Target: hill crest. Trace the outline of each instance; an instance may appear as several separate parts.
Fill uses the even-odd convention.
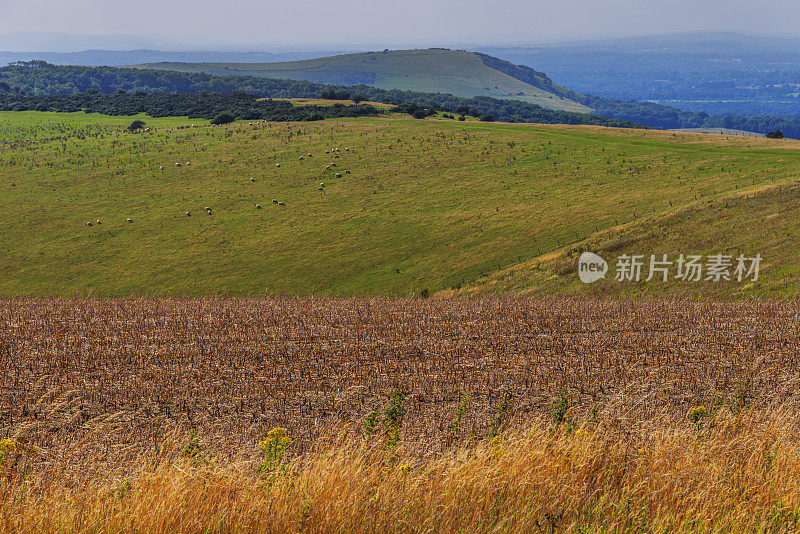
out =
[[[528,67],[517,65],[483,54],[461,50],[433,49],[370,52],[338,55],[306,60],[274,63],[197,63],[167,62],[142,64],[134,67],[187,72],[201,72],[217,75],[239,75],[298,80],[339,85],[366,85],[386,89],[399,89],[433,93],[447,93],[461,97],[485,96],[494,98],[520,100],[552,109],[587,113],[592,109],[575,101],[580,95],[556,84],[545,74]]]

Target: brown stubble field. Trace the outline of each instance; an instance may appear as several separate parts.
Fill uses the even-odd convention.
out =
[[[800,426],[798,422],[798,304],[794,302],[731,302],[487,299],[55,299],[0,301],[0,532],[673,532],[788,532],[800,524]]]
[[[464,443],[549,415],[555,402],[563,401],[576,421],[595,410],[615,419],[632,432],[648,420],[683,422],[690,407],[730,406],[743,391],[754,408],[795,402],[800,370],[798,315],[800,308],[796,303],[757,302],[727,303],[666,301],[364,299],[271,299],[5,300],[0,306],[0,438],[22,433],[54,456],[68,443],[92,441],[107,449],[107,457],[132,455],[153,447],[172,429],[195,429],[221,454],[233,457],[258,453],[256,445],[272,428],[283,427],[293,439],[291,453],[302,454],[318,437],[344,425],[357,435],[372,411],[379,422],[393,391],[405,392],[401,445],[411,454],[439,454],[456,441]],[[460,406],[463,415],[453,424]]]

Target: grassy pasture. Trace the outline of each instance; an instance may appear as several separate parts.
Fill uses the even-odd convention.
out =
[[[190,119],[183,117],[169,117],[154,119],[143,114],[126,117],[102,115],[95,113],[60,113],[26,111],[0,113],[0,141],[4,148],[21,143],[28,147],[33,148],[29,143],[65,138],[73,142],[80,141],[82,137],[98,137],[110,136],[127,128],[133,120],[140,119],[148,123],[148,127],[170,129],[182,126],[207,125],[209,121],[202,119]]]
[[[0,115],[0,296],[118,295],[409,295],[461,287],[493,272],[564,247],[612,227],[689,208],[743,191],[797,180],[800,158],[797,142],[631,130],[387,118],[329,120],[312,123],[235,124],[223,127],[176,128],[202,120],[143,118],[154,131],[144,135],[120,132],[133,118],[11,112]],[[324,152],[340,147],[339,158]]]

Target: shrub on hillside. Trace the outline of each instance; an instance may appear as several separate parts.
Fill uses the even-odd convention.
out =
[[[141,120],[134,120],[128,127],[128,131],[133,132],[139,130],[145,127],[145,122]]]
[[[337,91],[332,89],[323,90],[320,94],[321,99],[336,100],[346,100],[350,99],[350,93],[346,91]]]
[[[235,118],[231,113],[227,112],[222,112],[217,115],[211,120],[211,124],[217,125],[226,124],[233,122]]]

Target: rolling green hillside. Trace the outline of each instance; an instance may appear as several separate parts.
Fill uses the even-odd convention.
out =
[[[800,296],[800,262],[796,253],[800,248],[800,180],[792,182],[714,198],[671,213],[650,216],[604,231],[555,251],[494,273],[456,291],[446,291],[441,295],[514,295],[549,296],[553,295],[638,297],[645,296],[671,296],[728,298],[759,297],[783,298]],[[673,261],[681,254],[709,255],[724,254],[736,258],[741,254],[748,258],[759,254],[763,259],[756,284],[746,277],[740,282],[733,274],[737,262],[732,260],[731,281],[718,280],[684,281],[675,278],[676,268],[672,267],[670,279],[646,280],[650,254]],[[583,251],[595,252],[609,262],[609,271],[604,279],[587,286],[580,281],[577,272],[578,259]],[[621,255],[644,255],[645,266],[640,283],[616,280],[616,262]]]
[[[800,165],[797,142],[619,129],[406,119],[401,116],[330,120],[308,123],[242,123],[212,128],[197,120],[141,117],[152,131],[138,134],[123,132],[132,117],[4,111],[0,125],[0,296],[95,295],[411,295],[465,287],[487,276],[611,229],[698,208],[747,190],[795,182]],[[723,247],[745,231],[720,219],[716,236]],[[795,274],[797,263],[787,255],[786,273]],[[515,292],[530,289],[524,284],[510,288]]]
[[[492,57],[471,52],[435,49],[348,54],[294,62],[270,63],[157,63],[141,65],[141,68],[207,73],[217,75],[240,75],[311,81],[319,83],[346,85],[362,84],[387,89],[399,89],[433,93],[447,93],[462,97],[486,96],[495,98],[521,100],[553,109],[588,113],[591,109],[570,99],[575,93],[554,84],[547,76],[526,67],[519,67]]]

